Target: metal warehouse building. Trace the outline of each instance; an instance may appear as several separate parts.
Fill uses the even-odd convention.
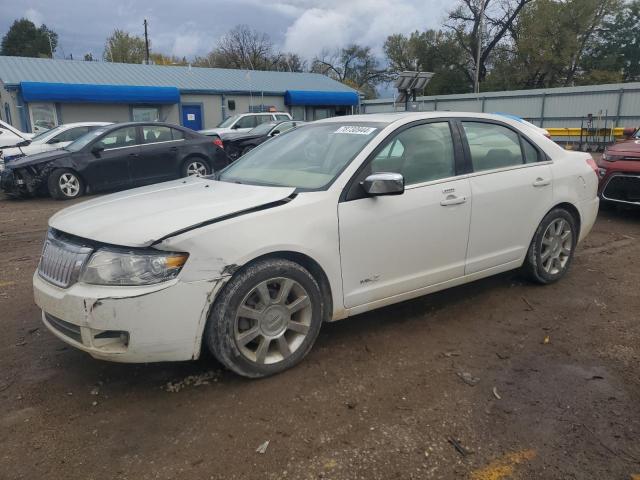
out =
[[[0,118],[23,131],[36,131],[60,124],[81,121],[166,121],[195,129],[212,128],[233,114],[268,110],[289,111],[296,119],[309,121],[322,118],[350,113],[359,104],[359,96],[356,91],[323,75],[308,73],[274,72],[203,68],[184,66],[163,66],[30,58],[0,56]]]

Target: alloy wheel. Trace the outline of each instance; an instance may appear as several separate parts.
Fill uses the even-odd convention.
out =
[[[80,190],[80,182],[78,178],[74,175],[70,173],[63,173],[58,180],[58,184],[61,191],[66,197],[73,197],[77,196]]]
[[[252,288],[242,301],[236,313],[234,328],[234,339],[239,350],[246,359],[259,364],[272,364],[285,360],[300,347],[310,330],[312,313],[312,305],[307,291],[297,282],[289,278],[273,278],[262,282]]]
[[[545,231],[542,240],[540,257],[543,270],[550,275],[556,275],[562,272],[570,258],[573,244],[573,235],[571,227],[568,221],[563,218],[557,218],[551,222]]]
[[[201,162],[197,161],[192,161],[194,162],[189,163],[186,170],[187,176],[203,176],[207,175],[207,168],[205,164]]]

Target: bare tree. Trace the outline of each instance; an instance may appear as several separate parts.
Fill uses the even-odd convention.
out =
[[[486,76],[489,60],[493,51],[513,28],[523,7],[534,0],[460,0],[459,5],[449,13],[449,17],[445,26],[453,31],[458,41],[463,48],[467,55],[467,74],[469,81],[473,82],[473,72],[479,64],[479,78],[482,82]],[[479,62],[477,56],[478,49],[480,49]]]

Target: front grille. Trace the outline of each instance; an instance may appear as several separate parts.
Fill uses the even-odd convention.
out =
[[[80,327],[78,326],[62,320],[47,313],[45,313],[45,318],[48,323],[57,331],[67,337],[71,338],[77,342],[83,344],[82,339]]]
[[[640,203],[640,176],[628,175],[614,175],[607,183],[603,192],[603,198],[606,200],[628,203]]]
[[[70,242],[57,236],[54,232],[50,231],[47,236],[38,269],[39,275],[47,281],[55,285],[63,288],[67,288],[77,281],[80,273],[84,265],[93,251],[91,248]]]

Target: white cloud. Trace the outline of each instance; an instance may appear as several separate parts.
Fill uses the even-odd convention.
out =
[[[43,15],[37,10],[33,8],[28,8],[25,13],[24,16],[32,22],[38,27],[44,23],[43,20]]]

